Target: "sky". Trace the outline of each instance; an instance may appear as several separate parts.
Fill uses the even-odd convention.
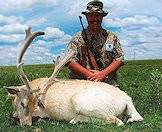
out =
[[[55,58],[59,55],[63,54],[67,45],[75,33],[81,30],[81,27],[78,16],[86,9],[86,4],[91,0],[24,0],[4,0],[0,2],[0,65],[16,65],[16,61],[18,52],[21,47],[23,41],[25,36],[25,30],[30,26],[34,32],[39,31],[44,31],[46,35],[36,38],[27,50],[23,59],[25,64],[41,64],[52,63]],[[104,16],[102,27],[113,32],[117,35],[120,40],[125,56],[125,60],[144,59],[162,59],[162,14],[161,16],[162,8],[162,0],[101,0],[104,4],[104,9],[110,13],[105,17]],[[83,19],[83,22],[86,28],[87,23],[84,15],[82,15]]]

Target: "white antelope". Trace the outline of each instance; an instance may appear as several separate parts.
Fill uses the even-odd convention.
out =
[[[74,124],[78,122],[90,122],[94,120],[102,121],[106,123],[116,123],[118,126],[123,124],[122,120],[119,118],[125,111],[129,118],[127,122],[140,121],[144,120],[136,110],[130,97],[123,91],[115,87],[105,83],[101,82],[96,82],[85,80],[65,80],[55,79],[58,72],[67,61],[72,57],[74,53],[70,51],[61,59],[56,60],[54,72],[50,78],[39,78],[29,82],[22,68],[22,59],[25,52],[28,47],[32,41],[36,36],[43,35],[43,32],[32,32],[30,27],[26,32],[26,37],[23,43],[22,48],[18,57],[17,64],[18,72],[22,81],[23,81],[24,85],[20,86],[12,86],[7,88],[9,94],[12,99],[13,107],[14,105],[15,111],[14,116],[18,117],[21,125],[32,125],[32,117],[40,116],[41,118],[46,117],[53,119],[62,120],[70,121],[69,122]]]

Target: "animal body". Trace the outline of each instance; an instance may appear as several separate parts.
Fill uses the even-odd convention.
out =
[[[61,120],[65,120],[69,122],[74,124],[80,122],[90,122],[97,119],[106,123],[115,123],[119,126],[123,124],[122,120],[118,117],[122,115],[125,112],[129,117],[128,122],[138,121],[142,121],[144,119],[140,115],[135,108],[131,99],[125,92],[111,85],[101,82],[96,82],[85,80],[60,80],[56,79],[56,73],[63,65],[68,60],[72,57],[73,53],[67,53],[71,56],[66,56],[62,59],[57,59],[54,72],[50,78],[39,78],[29,82],[27,78],[22,69],[22,57],[31,41],[34,37],[40,35],[40,33],[32,33],[30,28],[28,29],[26,38],[24,42],[23,47],[18,58],[18,65],[17,65],[20,77],[25,85],[8,87],[7,89],[12,100],[15,110],[14,116],[18,117],[21,125],[32,125],[32,118],[37,116],[42,117],[47,117],[53,119]]]

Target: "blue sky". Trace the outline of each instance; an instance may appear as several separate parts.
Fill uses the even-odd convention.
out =
[[[24,38],[24,31],[28,26],[32,26],[33,31],[43,31],[47,34],[34,41],[34,42],[27,51],[24,58],[25,64],[48,63],[52,63],[52,60],[58,56],[58,55],[62,54],[66,46],[74,34],[80,30],[81,28],[78,17],[82,11],[84,11],[89,0],[33,0],[4,0],[0,2],[0,65],[15,65],[18,51],[21,46],[21,43]],[[162,59],[162,14],[161,16],[162,8],[162,0],[101,0],[104,4],[104,9],[110,12],[104,19],[103,22],[103,27],[116,33],[119,38],[120,38],[122,46],[124,50],[126,60],[131,59]],[[84,25],[87,25],[84,16],[83,16]]]

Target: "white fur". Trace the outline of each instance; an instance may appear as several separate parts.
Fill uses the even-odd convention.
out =
[[[43,95],[43,97],[40,101],[43,104],[44,108],[39,107],[37,102],[33,103],[34,107],[34,111],[30,110],[28,111],[34,112],[29,115],[44,117],[48,117],[52,119],[63,120],[69,121],[69,122],[74,124],[78,122],[90,122],[97,119],[105,122],[106,123],[116,123],[119,127],[119,125],[123,125],[123,122],[117,117],[123,114],[126,109],[126,114],[130,116],[127,122],[140,121],[144,120],[136,110],[134,106],[130,97],[126,93],[119,89],[115,87],[105,83],[99,82],[95,82],[84,80],[60,80],[53,83],[47,90]],[[22,109],[22,114],[18,110],[19,118],[23,117],[24,111],[20,104],[24,101],[24,98],[28,98],[28,96],[25,96],[23,90],[20,90],[19,97],[17,97],[18,101],[15,105],[17,108],[17,110]],[[30,82],[32,90],[36,89],[48,78],[39,78]],[[29,120],[25,120],[25,122],[21,122],[21,124],[31,124],[30,117]],[[38,101],[34,96],[41,94],[36,92],[33,97],[34,101]],[[26,102],[31,102],[27,100]]]
[[[78,115],[84,115],[86,120],[85,121],[89,123],[89,120],[87,121],[87,117],[93,117],[98,118],[102,120],[104,120],[108,123],[111,122],[119,124],[117,125],[121,125],[123,124],[121,120],[116,117],[120,115],[124,112],[124,110],[128,108],[127,113],[134,121],[139,121],[143,120],[143,119],[136,110],[133,104],[131,99],[126,93],[115,87],[107,84],[105,83],[88,81],[84,80],[67,80],[65,81],[60,81],[53,84],[48,90],[45,96],[44,104],[46,111],[50,117],[54,119],[71,121],[71,123],[75,123],[81,121],[82,122],[84,122],[84,119],[80,119],[80,117],[78,121]],[[77,118],[76,122],[74,122],[75,118]]]

